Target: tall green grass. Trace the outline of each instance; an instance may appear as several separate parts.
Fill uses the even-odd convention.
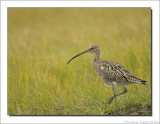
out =
[[[76,59],[67,66],[67,61],[76,54],[85,50],[95,43],[100,46],[102,51],[101,55],[102,59],[118,62],[126,67],[139,78],[147,80],[147,86],[136,84],[127,86],[128,92],[127,94],[117,97],[118,107],[121,110],[130,108],[135,105],[140,105],[140,108],[151,108],[151,8],[8,8],[8,114],[11,115],[105,115],[107,111],[115,111],[115,106],[114,101],[109,105],[104,105],[113,93],[111,87],[105,87],[103,82],[99,78],[92,66],[92,54],[86,54]],[[117,93],[122,92],[123,88],[116,88]],[[122,115],[124,113],[118,113]]]

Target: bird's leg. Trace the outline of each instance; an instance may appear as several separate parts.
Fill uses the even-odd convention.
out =
[[[116,97],[117,96],[115,91],[113,87],[112,88],[114,94],[115,102],[116,111],[117,110],[117,106]]]
[[[114,97],[115,96],[111,96],[110,98],[106,103],[106,104],[110,104],[112,101]]]
[[[116,95],[117,96],[119,96],[123,94],[127,93],[127,90],[124,86],[124,91],[123,92]]]
[[[109,100],[108,100],[106,104],[110,104],[112,102],[113,98],[115,98],[116,97],[115,92],[113,87],[112,89],[114,93],[114,96],[111,96]]]
[[[111,96],[109,100],[108,100],[106,104],[110,104],[112,101],[114,97],[115,99],[115,101],[116,111],[117,109],[116,96],[117,96],[115,92],[114,88],[112,88],[114,95],[115,96]]]
[[[122,93],[116,94],[116,96],[115,95],[110,97],[110,98],[107,102],[106,104],[110,104],[112,102],[113,98],[115,98],[115,102],[116,100],[115,96],[116,97],[121,95],[127,93],[127,89],[124,87],[124,91]],[[114,89],[113,87],[112,90],[114,90]],[[114,92],[116,91],[112,91]]]

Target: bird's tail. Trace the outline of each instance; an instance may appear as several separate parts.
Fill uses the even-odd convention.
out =
[[[146,83],[144,83],[148,81],[142,80],[141,80],[141,84],[146,85]]]
[[[137,79],[136,83],[137,83],[141,84],[146,85],[146,83],[147,81],[139,79]]]

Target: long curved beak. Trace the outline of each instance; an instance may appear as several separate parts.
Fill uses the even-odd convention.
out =
[[[85,51],[80,53],[69,60],[67,64],[68,64],[75,58],[79,56],[88,52],[89,52],[89,49]]]

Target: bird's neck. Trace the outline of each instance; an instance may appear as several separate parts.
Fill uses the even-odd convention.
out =
[[[94,53],[92,57],[92,62],[95,63],[99,62],[101,60],[100,53]]]

